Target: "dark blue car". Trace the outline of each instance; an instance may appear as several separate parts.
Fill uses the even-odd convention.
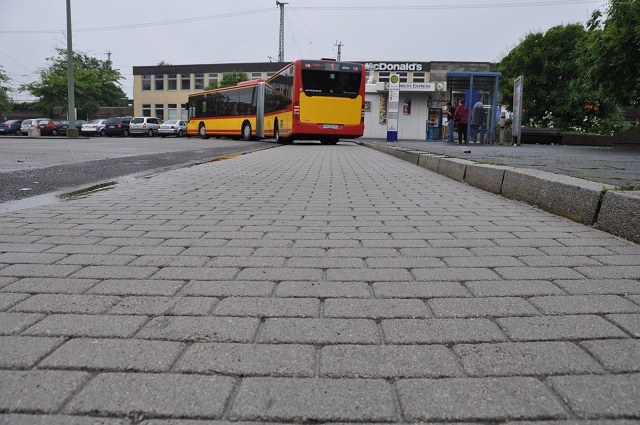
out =
[[[17,135],[21,135],[20,131],[22,120],[7,120],[7,121],[0,123],[0,135],[6,135],[10,134]]]

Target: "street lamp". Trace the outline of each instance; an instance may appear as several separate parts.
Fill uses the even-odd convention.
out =
[[[68,117],[69,125],[67,131],[67,137],[78,137],[78,130],[75,125],[75,109],[74,86],[73,63],[72,31],[71,28],[71,11],[70,0],[66,0],[67,22],[67,56],[68,78]]]

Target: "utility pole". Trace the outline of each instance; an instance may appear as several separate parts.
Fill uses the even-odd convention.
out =
[[[337,60],[337,61],[341,61],[341,47],[344,45],[340,42],[336,42],[334,45],[338,47]]]
[[[108,62],[111,62],[111,58],[112,52],[110,51],[106,51],[105,53],[108,57]]]
[[[67,57],[68,79],[68,117],[69,125],[67,131],[67,137],[78,137],[78,131],[75,125],[75,108],[74,85],[73,62],[72,32],[71,27],[71,11],[70,0],[66,0],[67,24]]]
[[[280,9],[280,20],[279,37],[279,41],[278,62],[284,62],[284,6],[289,3],[280,2],[276,0],[276,4]]]

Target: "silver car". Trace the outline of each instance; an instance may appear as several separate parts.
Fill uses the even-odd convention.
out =
[[[106,119],[96,119],[81,125],[80,134],[83,135],[105,136]]]
[[[162,137],[169,135],[173,135],[179,137],[181,137],[186,134],[186,129],[187,125],[185,121],[181,120],[167,120],[162,123],[159,127],[158,134]]]
[[[163,122],[161,119],[153,117],[133,117],[130,122],[129,127],[129,132],[131,136],[144,135],[151,137],[157,134],[160,126]]]
[[[38,123],[41,121],[45,120],[49,120],[49,118],[35,118],[33,119],[26,119],[22,121],[20,131],[22,135],[27,135],[29,130],[32,129],[37,129],[38,127]]]

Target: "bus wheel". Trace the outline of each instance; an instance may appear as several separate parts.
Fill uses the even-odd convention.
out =
[[[251,135],[252,131],[251,130],[251,126],[249,122],[244,122],[246,123],[243,123],[241,132],[242,134],[242,139],[246,141],[251,140]]]
[[[206,128],[204,123],[201,123],[199,126],[198,130],[198,134],[200,138],[204,139],[208,139],[209,137],[206,133]]]

